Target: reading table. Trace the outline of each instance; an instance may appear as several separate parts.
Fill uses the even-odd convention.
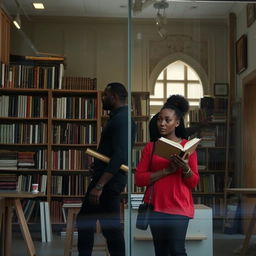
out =
[[[35,248],[28,228],[20,200],[27,198],[33,198],[38,197],[44,195],[41,193],[21,192],[13,191],[0,191],[0,198],[3,198],[4,202],[3,218],[2,222],[3,224],[1,228],[3,232],[2,236],[1,247],[1,254],[5,256],[11,256],[11,251],[12,229],[12,209],[16,210],[16,213],[22,234],[24,240],[28,251],[28,256],[35,256],[36,254]]]
[[[242,256],[246,256],[246,251],[247,251],[251,236],[253,232],[254,227],[256,223],[256,204],[253,209],[252,216],[250,220],[248,228],[245,234],[245,239],[244,239],[242,248],[240,254]],[[248,197],[256,197],[256,188],[227,188],[226,191],[228,193],[239,194],[244,195]]]

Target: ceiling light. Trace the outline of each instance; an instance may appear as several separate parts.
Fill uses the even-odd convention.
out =
[[[45,8],[43,4],[43,3],[34,2],[33,5],[35,9],[45,9]]]
[[[166,38],[167,36],[167,32],[165,28],[163,27],[162,27],[158,29],[158,34],[159,34],[161,38]]]
[[[13,22],[13,23],[16,27],[17,29],[21,29],[21,22],[19,12],[14,19]]]
[[[158,34],[163,38],[165,38],[167,35],[167,31],[164,27],[167,23],[167,17],[166,19],[165,9],[168,8],[169,4],[164,0],[159,1],[161,2],[157,2],[153,5],[155,9],[158,9],[155,21],[157,26]]]

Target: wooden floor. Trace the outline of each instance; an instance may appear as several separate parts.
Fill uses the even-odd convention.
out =
[[[243,239],[244,235],[239,234],[235,234],[229,235],[216,232],[213,237],[214,237],[213,245],[214,249],[214,256],[230,256],[239,255],[239,248],[242,244]],[[49,243],[41,243],[39,234],[36,232],[32,234],[37,253],[37,256],[63,256],[64,248],[64,243],[65,239],[58,234],[54,234],[53,242]],[[12,256],[26,256],[26,249],[23,241],[21,236],[17,231],[13,235],[14,241],[12,247],[13,252]],[[253,236],[251,245],[248,252],[248,256],[256,256],[256,236]],[[106,255],[102,252],[94,252],[92,256],[103,256]],[[100,236],[96,238],[96,242],[100,242],[101,238]],[[72,256],[77,256],[77,253],[73,253]],[[198,255],[201,256],[207,256],[205,255]]]

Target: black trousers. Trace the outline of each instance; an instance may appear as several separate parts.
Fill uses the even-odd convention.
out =
[[[113,191],[104,189],[100,198],[100,205],[93,205],[89,203],[88,198],[88,191],[86,196],[81,209],[77,217],[78,241],[78,246],[79,256],[91,256],[93,248],[94,242],[94,236],[96,225],[96,221],[99,220],[101,226],[102,232],[106,240],[108,247],[109,252],[111,256],[125,256],[125,244],[123,232],[122,227],[120,223],[120,193]]]
[[[150,220],[150,227],[153,239],[154,246],[155,250],[155,256],[187,256],[185,248],[185,239],[189,221],[189,218],[185,216],[168,214],[156,212],[152,212]]]

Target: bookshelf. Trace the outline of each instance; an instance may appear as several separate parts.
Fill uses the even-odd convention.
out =
[[[137,127],[137,131],[135,140],[135,144],[133,148],[132,155],[132,169],[134,170],[138,163],[140,159],[142,150],[145,145],[149,140],[149,132],[148,128],[150,115],[149,104],[149,97],[150,93],[149,92],[141,91],[133,91],[131,97],[132,111],[132,115],[135,121]],[[131,189],[132,193],[139,193],[144,192],[145,188],[139,187],[136,186],[134,180],[134,173],[133,171],[132,178],[133,180]]]
[[[101,102],[101,91],[96,90],[96,79],[71,77],[64,77],[64,58],[27,58],[19,56],[11,59],[11,63],[4,65],[5,72],[0,85],[0,145],[1,149],[0,160],[0,188],[24,191],[31,191],[32,183],[39,183],[39,191],[45,193],[41,200],[49,202],[50,207],[52,224],[64,223],[62,207],[64,201],[79,201],[83,198],[89,183],[89,175],[88,166],[93,162],[93,158],[84,153],[87,148],[96,149],[99,142],[103,120]],[[148,133],[149,107],[149,92],[132,92],[132,108],[133,116],[138,126],[135,148],[136,158],[133,153],[133,163],[135,168],[140,155],[140,151],[147,141]],[[22,205],[26,211],[26,219],[32,223],[39,222],[40,210],[39,200],[25,200]]]
[[[34,57],[27,58],[19,56],[19,58],[11,58],[11,63],[2,65],[5,71],[1,77],[0,92],[0,146],[1,150],[0,157],[0,188],[24,191],[31,191],[31,183],[38,183],[40,192],[45,193],[41,200],[49,202],[51,210],[51,218],[53,223],[63,223],[62,208],[63,200],[67,199],[78,200],[84,196],[89,180],[88,166],[94,160],[89,156],[85,155],[85,148],[96,149],[99,139],[101,128],[101,92],[96,90],[96,79],[77,77],[64,77],[64,58]],[[27,220],[38,223],[39,213],[39,202],[34,202],[26,199],[22,204],[27,213]]]
[[[225,214],[226,196],[224,188],[230,186],[233,178],[230,158],[230,147],[229,143],[230,131],[229,96],[216,96],[214,97],[205,97],[201,99],[200,105],[200,109],[192,110],[189,112],[190,126],[197,125],[203,120],[208,119],[204,126],[200,130],[197,135],[202,139],[197,151],[198,157],[198,166],[200,177],[200,182],[193,193],[195,203],[203,203],[213,208],[213,216],[216,218],[223,218]]]

